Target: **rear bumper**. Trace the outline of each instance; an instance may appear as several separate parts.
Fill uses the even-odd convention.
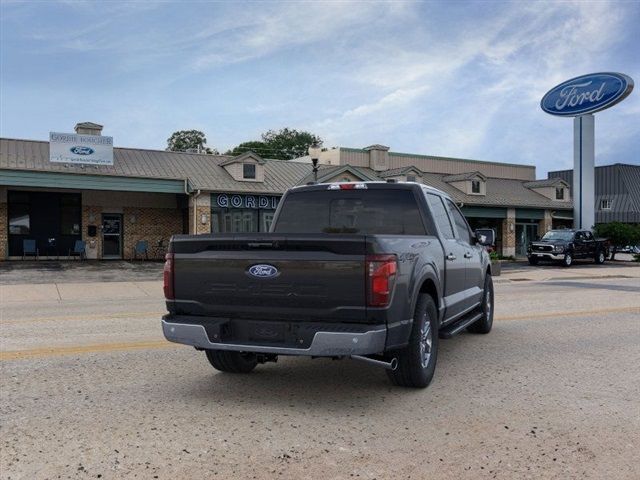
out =
[[[308,348],[299,348],[274,344],[253,342],[249,343],[211,341],[203,324],[197,323],[196,319],[191,323],[185,323],[184,320],[177,322],[172,322],[169,315],[162,320],[163,333],[166,339],[172,342],[188,345],[204,349],[250,352],[289,355],[316,356],[334,356],[365,355],[381,353],[385,350],[387,331],[386,325],[369,325],[366,330],[356,332],[334,331],[316,331],[313,336]]]

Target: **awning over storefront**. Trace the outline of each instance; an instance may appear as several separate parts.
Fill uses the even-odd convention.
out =
[[[507,218],[507,208],[495,207],[464,206],[463,206],[461,210],[465,217],[470,218],[476,217],[485,218]]]
[[[0,184],[9,186],[78,189],[124,191],[185,194],[185,182],[181,180],[145,178],[82,174],[71,174],[52,172],[45,172],[18,170],[1,170],[0,175]]]
[[[540,220],[544,219],[544,209],[528,209],[516,208],[516,219]]]
[[[553,219],[564,220],[573,220],[573,216],[572,211],[552,211],[551,215]]]

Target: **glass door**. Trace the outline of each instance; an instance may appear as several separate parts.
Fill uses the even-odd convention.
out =
[[[517,223],[516,226],[516,256],[522,257],[527,255],[527,248],[529,243],[536,240],[538,236],[538,224],[532,223],[531,224]]]
[[[107,259],[118,259],[122,258],[122,214],[102,214],[102,231],[103,249],[102,258]]]

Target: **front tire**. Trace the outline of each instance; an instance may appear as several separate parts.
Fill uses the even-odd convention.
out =
[[[491,331],[492,327],[494,312],[494,291],[492,277],[489,273],[486,274],[483,295],[483,301],[481,307],[484,315],[478,320],[466,328],[468,332],[482,334],[487,334]]]
[[[216,350],[205,350],[206,357],[211,365],[217,370],[229,373],[249,373],[255,368],[258,362],[256,355],[251,353]]]
[[[567,268],[571,266],[573,262],[573,258],[571,254],[570,253],[566,253],[564,258],[562,261],[562,265]]]
[[[601,250],[597,252],[595,258],[595,263],[598,264],[603,264],[605,263],[606,257],[605,252],[602,250]]]
[[[529,264],[533,266],[538,265],[539,261],[538,258],[532,257],[528,257],[528,260]]]
[[[437,309],[433,298],[427,294],[420,294],[416,307],[408,346],[403,349],[397,356],[398,360],[398,366],[396,370],[387,370],[388,377],[395,385],[416,388],[424,388],[429,385],[434,375],[436,365],[439,339],[438,334],[438,322]]]

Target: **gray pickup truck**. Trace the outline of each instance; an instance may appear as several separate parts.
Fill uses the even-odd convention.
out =
[[[493,230],[472,231],[455,203],[441,191],[416,183],[366,182],[358,183],[316,184],[290,189],[280,202],[270,233],[198,235],[179,235],[172,237],[164,268],[164,290],[168,312],[161,321],[165,338],[203,350],[212,366],[222,372],[250,373],[260,363],[277,360],[278,354],[355,359],[385,367],[391,380],[400,386],[427,387],[435,371],[439,338],[448,338],[463,330],[487,334],[492,328],[494,295],[489,258],[483,246],[493,244]]]

